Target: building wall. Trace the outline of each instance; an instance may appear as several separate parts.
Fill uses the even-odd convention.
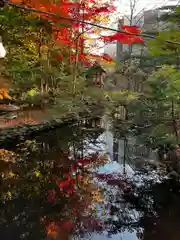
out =
[[[116,59],[116,43],[109,43],[111,44],[107,44],[104,49],[104,53],[108,54],[108,55],[114,59]]]
[[[151,31],[155,28],[156,28],[158,21],[158,11],[156,10],[147,10],[149,11],[144,11],[144,23],[143,27],[145,31]]]

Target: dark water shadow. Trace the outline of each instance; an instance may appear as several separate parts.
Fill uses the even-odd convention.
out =
[[[101,151],[97,152],[98,146],[105,144],[98,138],[102,133],[103,129],[88,130],[81,126],[74,126],[47,132],[19,144],[14,143],[12,146],[0,151],[1,166],[0,164],[1,178],[0,213],[0,239],[7,240],[17,240],[22,239],[33,240],[54,239],[58,240],[75,239],[89,239],[98,240],[111,238],[114,240],[118,239],[133,240],[142,239],[147,240],[158,239],[162,238],[166,240],[173,239],[179,239],[180,232],[178,225],[180,218],[180,210],[179,203],[180,201],[179,184],[173,180],[153,181],[155,179],[141,176],[144,173],[135,174],[131,177],[125,176],[117,169],[116,173],[101,173],[97,171],[98,167],[106,166],[108,161],[108,156]],[[88,147],[94,143],[96,151],[91,150],[88,154]],[[139,180],[136,179],[141,179],[141,185]]]

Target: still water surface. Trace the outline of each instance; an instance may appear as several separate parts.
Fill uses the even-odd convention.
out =
[[[120,159],[116,163],[113,159],[112,149],[113,141],[112,135],[108,130],[104,131],[101,129],[89,129],[82,126],[73,126],[64,128],[41,134],[35,138],[17,145],[15,143],[0,151],[1,167],[0,228],[0,239],[7,240],[17,240],[21,239],[34,240],[48,240],[52,239],[61,240],[79,239],[104,240],[108,239],[117,240],[121,239],[124,240],[154,240],[158,239],[169,240],[179,240],[180,234],[179,226],[180,216],[180,201],[179,184],[170,179],[166,179],[163,174],[156,171],[146,172],[134,170]]]

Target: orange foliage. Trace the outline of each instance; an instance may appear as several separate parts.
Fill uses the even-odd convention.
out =
[[[8,93],[8,89],[6,88],[0,88],[0,98],[1,100],[6,99],[11,100],[12,99],[10,95]]]

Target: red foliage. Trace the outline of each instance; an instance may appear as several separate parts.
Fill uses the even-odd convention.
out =
[[[118,41],[124,44],[144,43],[144,41],[142,37],[139,37],[137,36],[124,33],[115,33],[114,35],[106,36],[102,36],[99,38],[105,42],[105,43],[109,42]],[[127,30],[125,31],[130,33],[133,34],[138,34],[139,32],[134,33],[132,32],[138,29],[133,26],[128,26],[128,32]]]
[[[107,54],[103,54],[103,56],[101,56],[102,59],[107,62],[112,62],[112,58]]]
[[[67,52],[69,57],[69,63],[72,63],[77,60],[88,66],[91,64],[89,57],[94,57],[84,52],[86,40],[82,32],[86,32],[86,34],[93,32],[92,26],[74,21],[69,20],[65,18],[75,19],[83,21],[94,21],[93,18],[97,16],[107,16],[115,11],[115,8],[112,3],[104,3],[100,6],[97,0],[90,0],[75,2],[68,0],[55,1],[45,0],[28,0],[25,5],[34,9],[40,10],[45,12],[49,12],[55,14],[53,17],[47,14],[38,14],[40,15],[51,23],[53,27],[53,32],[52,36],[56,43],[62,49],[61,53],[57,53],[57,57],[61,62],[63,59],[63,50]],[[106,44],[108,42],[119,41],[124,44],[144,43],[144,41],[141,37],[125,34],[128,33],[135,34],[139,34],[141,31],[140,27],[136,26],[129,26],[125,25],[121,27],[124,33],[116,33],[111,36],[101,36],[99,39],[103,40]],[[108,55],[100,56],[96,55],[96,59],[99,57],[104,61],[111,62],[112,60]],[[21,2],[18,0],[11,0],[14,2]],[[78,50],[78,59],[77,56],[77,48]],[[22,0],[22,4],[25,2]]]
[[[137,34],[141,33],[142,30],[141,29],[139,26],[132,26],[124,25],[120,27],[122,28],[121,29],[125,32],[133,34]]]
[[[82,159],[77,159],[76,162],[77,164],[84,165],[90,164],[92,161],[90,158],[80,158]]]

